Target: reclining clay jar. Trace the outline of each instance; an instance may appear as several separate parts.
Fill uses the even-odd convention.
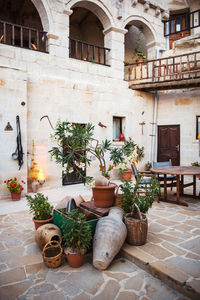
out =
[[[44,247],[48,242],[55,240],[59,242],[60,243],[62,242],[62,238],[60,228],[53,224],[46,224],[41,226],[36,230],[35,235],[35,240],[38,246],[42,251]]]
[[[122,220],[124,212],[120,207],[114,207],[110,209],[109,215],[100,219],[97,224],[95,233],[93,241],[93,263],[94,267],[101,270],[105,270],[109,265],[113,259],[120,250],[126,238],[127,234],[127,230],[125,225]]]

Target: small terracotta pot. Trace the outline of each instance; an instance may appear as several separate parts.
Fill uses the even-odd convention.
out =
[[[17,201],[21,199],[21,193],[22,192],[18,193],[11,192],[11,197],[13,201]]]
[[[129,170],[123,170],[123,176],[122,180],[131,181],[132,177],[132,170],[131,169]]]
[[[35,228],[36,230],[41,226],[48,223],[53,223],[53,215],[51,218],[44,220],[37,220],[34,218],[32,219],[35,225]]]
[[[83,265],[84,258],[84,254],[78,253],[70,253],[68,250],[68,248],[66,248],[65,247],[64,252],[66,255],[69,265],[73,268],[78,268]]]
[[[115,188],[118,186],[114,184],[113,185],[105,186],[96,186],[92,188],[93,195],[94,201],[97,207],[104,208],[113,206],[114,202],[114,196]]]

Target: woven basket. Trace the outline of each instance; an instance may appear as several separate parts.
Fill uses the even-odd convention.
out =
[[[137,214],[129,213],[125,215],[124,220],[125,223],[127,227],[127,241],[130,245],[134,245],[139,246],[145,244],[147,236],[148,228],[148,222],[147,218],[145,214],[141,214],[140,210],[139,209],[137,205],[138,212]]]
[[[53,241],[51,241],[46,244],[43,249],[42,254],[45,265],[49,268],[56,268],[60,266],[62,261],[62,253],[63,251],[61,246],[59,242],[55,240]]]

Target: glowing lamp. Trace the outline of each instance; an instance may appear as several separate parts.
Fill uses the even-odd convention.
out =
[[[37,179],[40,185],[44,184],[45,183],[45,179],[44,172],[40,169],[38,174],[38,178]]]

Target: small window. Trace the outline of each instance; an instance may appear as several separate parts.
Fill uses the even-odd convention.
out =
[[[122,122],[123,124],[123,120],[124,118],[122,117],[113,117],[113,140],[115,141],[119,141],[120,139],[120,134],[123,133],[123,127],[121,126],[123,126]]]
[[[196,139],[200,139],[200,116],[196,116]]]

